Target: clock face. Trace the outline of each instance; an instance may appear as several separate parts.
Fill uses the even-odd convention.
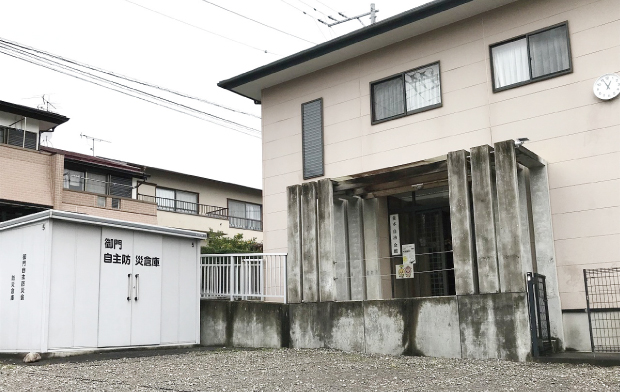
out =
[[[606,74],[597,79],[593,87],[594,94],[599,98],[603,100],[608,100],[612,99],[616,97],[620,94],[620,76],[613,74]]]

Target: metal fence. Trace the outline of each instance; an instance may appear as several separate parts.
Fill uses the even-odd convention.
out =
[[[532,352],[533,356],[537,357],[541,355],[549,355],[553,353],[553,349],[551,337],[546,286],[546,276],[535,273],[527,272],[527,278],[528,298],[530,317],[530,322],[532,342]]]
[[[598,269],[583,269],[586,295],[587,311],[590,330],[591,348],[593,352],[620,352],[620,268],[602,268]]]
[[[214,298],[234,300],[260,300],[286,303],[286,254],[264,253],[255,253],[251,254],[219,254],[201,255],[201,298]]]

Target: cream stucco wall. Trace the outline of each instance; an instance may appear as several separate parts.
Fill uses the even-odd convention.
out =
[[[227,208],[228,198],[262,205],[262,193],[260,189],[249,188],[233,184],[225,183],[194,176],[157,169],[147,168],[147,174],[149,175],[148,184],[142,185],[137,189],[140,194],[155,195],[155,186],[198,193],[198,203],[219,207]],[[236,229],[229,226],[228,220],[217,219],[188,214],[158,210],[157,214],[158,224],[164,226],[207,232],[211,229],[225,232],[229,237],[242,232],[245,239],[255,238],[259,242],[263,241],[263,231]]]
[[[384,48],[262,91],[263,147],[264,235],[265,252],[287,252],[285,187],[303,182],[301,143],[301,103],[323,97],[324,103],[325,177],[332,178],[431,158],[448,152],[520,137],[529,137],[527,148],[542,156],[548,163],[559,286],[563,308],[585,308],[582,268],[620,267],[620,251],[616,245],[620,240],[620,99],[603,103],[591,93],[595,79],[605,73],[620,72],[620,0],[523,0],[437,30]],[[493,94],[488,45],[568,20],[574,73]],[[443,107],[371,126],[369,82],[436,61],[441,61]]]

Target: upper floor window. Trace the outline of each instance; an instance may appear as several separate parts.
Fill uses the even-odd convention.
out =
[[[371,83],[372,117],[372,124],[436,108],[442,105],[441,91],[440,68],[439,62],[424,66],[378,81]]]
[[[0,143],[35,150],[37,149],[37,133],[25,131],[20,129],[5,127],[0,126]]]
[[[156,202],[159,210],[197,214],[198,212],[198,195],[197,193],[158,187],[156,189]]]
[[[243,229],[258,230],[262,230],[262,205],[234,200],[228,200],[228,205],[229,223],[230,227]]]
[[[130,178],[93,172],[78,170],[74,170],[65,168],[63,178],[63,185],[64,189],[90,192],[98,194],[124,197],[128,198],[132,198],[132,179]]]
[[[322,98],[302,104],[302,144],[303,166],[303,175],[304,179],[322,176],[324,175],[323,122],[323,117]]]
[[[572,71],[568,26],[566,22],[561,24],[537,31],[490,46],[492,63],[493,83],[494,92],[565,74]]]

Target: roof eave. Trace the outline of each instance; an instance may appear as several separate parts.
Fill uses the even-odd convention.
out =
[[[297,53],[247,72],[219,82],[218,86],[246,97],[255,101],[260,101],[260,97],[250,97],[235,90],[237,87],[289,68],[342,49],[353,44],[366,40],[398,28],[432,16],[448,10],[473,1],[474,0],[436,0],[371,25]]]

